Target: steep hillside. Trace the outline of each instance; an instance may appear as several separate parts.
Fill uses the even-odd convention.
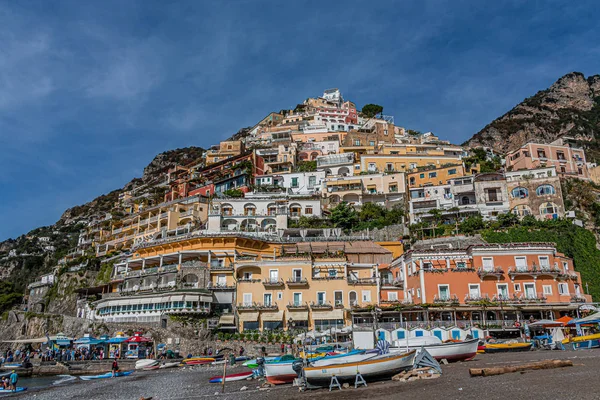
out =
[[[586,148],[590,160],[594,161],[600,159],[600,75],[591,76],[586,79],[582,73],[572,72],[562,77],[549,88],[529,97],[502,116],[493,121],[470,139],[466,144],[472,148],[483,146],[490,147],[501,153],[516,149],[528,141],[533,141],[545,143],[551,142],[561,137],[567,136],[576,139],[582,147]]]

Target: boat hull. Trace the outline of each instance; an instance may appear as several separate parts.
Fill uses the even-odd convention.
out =
[[[329,386],[332,376],[336,376],[339,381],[354,381],[358,371],[366,381],[374,381],[388,378],[398,373],[406,370],[412,368],[413,363],[416,352],[414,350],[407,353],[403,353],[380,356],[370,359],[364,361],[318,367],[308,367],[304,368],[304,373],[308,383],[315,386],[325,387]]]
[[[531,350],[532,344],[530,343],[510,343],[508,344],[485,344],[485,353],[489,354],[509,352],[523,352]]]
[[[364,361],[372,358],[377,357],[378,353],[367,353],[363,351],[349,354],[345,354],[333,356],[329,356],[310,362],[310,366],[315,367],[329,366],[339,364]]]
[[[111,378],[113,377],[111,372],[110,372],[103,374],[99,375],[87,376],[80,376],[80,379],[83,380],[105,379]],[[134,372],[132,371],[124,371],[120,372],[116,372],[115,377],[121,377],[130,375]]]
[[[7,389],[1,389],[0,387],[0,395],[4,394],[17,393],[22,392],[27,390],[27,387],[17,387],[15,391]]]
[[[245,372],[241,373],[228,375],[226,375],[225,380],[226,382],[230,382],[235,381],[244,380],[251,377],[254,374],[251,372]],[[222,383],[223,381],[223,377],[221,376],[214,376],[209,379],[209,383]]]
[[[419,346],[408,346],[409,351],[414,350],[419,350],[423,348],[433,357],[437,360],[445,359],[449,362],[463,361],[471,359],[477,355],[479,339],[473,339],[462,342],[453,342],[434,344]],[[391,348],[390,351],[394,353],[399,352],[406,352],[406,348],[398,347],[400,348]]]
[[[266,363],[264,366],[266,380],[270,383],[277,385],[282,384],[291,383],[298,376],[293,367],[293,362],[275,362],[273,363]]]

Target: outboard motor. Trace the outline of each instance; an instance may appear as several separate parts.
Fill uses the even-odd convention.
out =
[[[302,378],[303,362],[303,360],[297,360],[292,363],[292,369],[297,373],[298,377],[298,378]]]
[[[264,357],[258,357],[257,360],[257,368],[258,374],[259,376],[263,376],[265,375],[264,370],[264,365],[265,361]]]

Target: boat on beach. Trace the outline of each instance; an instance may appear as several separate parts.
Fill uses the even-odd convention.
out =
[[[225,377],[225,382],[229,382],[243,380],[252,377],[253,373],[251,371],[247,371],[245,372],[227,375]],[[209,383],[222,383],[223,381],[223,377],[221,376],[215,376],[210,378],[209,379]]]
[[[135,364],[135,369],[147,369],[156,366],[158,366],[159,362],[158,360],[150,359],[144,359],[140,360],[137,360]]]
[[[485,343],[484,348],[485,353],[489,353],[491,354],[495,353],[512,352],[521,352],[528,351],[532,348],[532,343],[524,342],[513,342],[509,341],[507,342],[489,343]]]
[[[434,336],[427,336],[423,337],[408,338],[408,346],[406,345],[407,340],[394,341],[394,347],[389,348],[391,353],[404,352],[414,350],[418,351],[422,348],[426,350],[433,357],[438,361],[444,359],[450,362],[457,361],[462,361],[472,359],[477,354],[479,339],[471,339],[463,341],[457,341],[443,342],[438,338]]]
[[[595,333],[597,334],[592,334],[573,337],[562,340],[562,344],[571,344],[577,348],[596,348],[600,347],[600,333]]]
[[[265,377],[268,382],[276,385],[280,384],[291,383],[298,376],[297,372],[293,368],[293,364],[300,359],[293,358],[282,360],[266,362],[264,365]]]
[[[182,361],[183,364],[190,365],[199,365],[212,363],[216,361],[217,360],[213,357],[194,357],[190,358],[187,358],[183,360]]]
[[[27,390],[27,387],[17,387],[16,390],[13,390],[0,388],[0,395],[17,393],[22,392]]]
[[[351,362],[317,367],[309,366],[304,368],[304,374],[308,383],[314,386],[325,387],[329,386],[332,377],[335,376],[340,382],[345,381],[354,381],[357,373],[360,373],[366,381],[374,381],[388,378],[398,373],[411,368],[416,354],[416,349],[407,353],[385,354],[380,356],[376,356],[363,361]]]
[[[168,362],[161,364],[159,367],[159,369],[174,368],[179,366],[182,364],[179,362]]]
[[[309,359],[310,366],[317,367],[326,366],[345,363],[363,361],[378,356],[378,352],[369,352],[362,350],[354,350],[347,353],[332,355],[310,361]]]
[[[113,376],[112,372],[108,372],[108,373],[98,375],[86,376],[80,376],[80,379],[85,381],[89,380],[102,379],[112,378]],[[115,373],[115,377],[121,377],[130,375],[135,371],[120,371]]]

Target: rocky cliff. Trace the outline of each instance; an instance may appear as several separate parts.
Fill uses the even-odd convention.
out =
[[[466,144],[472,148],[484,146],[492,148],[499,153],[503,153],[513,150],[530,141],[547,143],[566,136],[574,139],[590,153],[588,157],[595,161],[600,155],[600,97],[600,75],[596,75],[586,78],[582,73],[572,72],[562,77],[551,86],[526,99],[505,114],[493,121],[472,137]]]

